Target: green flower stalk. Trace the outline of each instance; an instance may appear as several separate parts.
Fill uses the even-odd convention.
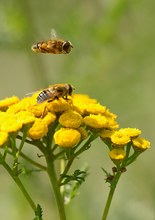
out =
[[[74,197],[76,192],[80,185],[84,182],[87,175],[86,170],[75,170],[73,174],[70,173],[70,169],[76,158],[91,147],[92,143],[95,139],[100,138],[109,149],[109,156],[114,165],[110,174],[103,167],[103,170],[106,175],[106,180],[110,185],[109,195],[103,213],[102,220],[106,220],[117,184],[122,174],[127,170],[126,168],[143,152],[150,147],[150,142],[140,136],[141,130],[134,128],[123,128],[119,129],[119,125],[116,120],[117,116],[111,112],[107,107],[102,105],[87,95],[79,94],[75,94],[67,97],[60,97],[49,102],[48,100],[40,104],[37,103],[38,93],[34,93],[31,97],[27,97],[20,100],[18,97],[14,96],[0,101],[0,148],[1,146],[0,161],[1,165],[5,168],[14,180],[27,200],[33,210],[35,215],[35,219],[41,220],[43,219],[41,206],[34,203],[28,192],[19,177],[23,173],[22,163],[22,159],[24,159],[38,169],[46,172],[49,178],[52,188],[54,192],[59,214],[60,220],[66,220],[64,200],[66,195],[70,198]],[[39,149],[42,155],[45,159],[46,165],[42,165],[39,160],[39,155],[37,161],[27,155],[24,151],[27,144],[31,145]],[[63,169],[56,170],[57,164],[63,161]],[[8,160],[8,156],[13,158],[13,164]],[[69,192],[67,186],[69,186],[70,191]]]
[[[143,152],[147,149],[150,148],[150,142],[138,136],[142,133],[139,129],[131,128],[124,128],[113,132],[109,132],[105,135],[103,130],[100,135],[101,135],[102,140],[108,142],[109,150],[110,148],[109,155],[110,159],[114,162],[114,167],[112,168],[112,172],[111,174],[107,172],[107,171],[103,169],[106,175],[106,180],[110,185],[110,189],[108,197],[105,208],[103,213],[102,220],[106,220],[110,207],[115,190],[119,180],[122,174],[127,171],[126,167],[135,161],[136,158]]]

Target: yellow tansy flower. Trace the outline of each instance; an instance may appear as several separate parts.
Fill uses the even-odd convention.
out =
[[[92,114],[104,114],[106,111],[106,107],[101,105],[98,103],[91,103],[83,102],[85,103],[81,102],[75,102],[75,103],[73,102],[74,107],[76,107],[76,108],[82,115],[85,114],[85,115]]]
[[[73,99],[73,103],[74,109],[80,113],[82,115],[84,115],[86,113],[87,105],[92,104],[96,104],[97,102],[97,100],[95,99],[91,99],[88,95],[82,94],[74,94],[72,95]]]
[[[28,124],[34,122],[35,120],[35,118],[33,114],[27,111],[21,111],[16,114],[16,115],[19,120],[24,124]]]
[[[100,132],[100,137],[103,139],[111,138],[111,137],[114,133],[115,131],[104,129],[103,128]]]
[[[72,110],[69,110],[65,112],[60,116],[59,121],[59,122],[63,127],[72,128],[76,128],[80,127],[81,123],[82,125],[83,120],[82,116],[77,112]]]
[[[8,138],[8,133],[3,131],[0,131],[0,147],[2,147],[6,142]]]
[[[47,102],[47,109],[52,112],[62,112],[67,110],[70,109],[72,101],[70,98],[71,97],[67,97],[71,100],[66,100],[62,98],[57,99],[59,100],[50,101],[52,102]]]
[[[28,107],[32,105],[32,98],[30,97],[25,97],[27,98],[23,98],[21,101],[10,106],[7,110],[8,113],[16,113],[20,111],[24,111],[27,110]]]
[[[104,114],[106,117],[116,119],[117,117],[117,115],[111,112],[110,111],[110,110],[106,108],[105,114]]]
[[[0,129],[3,131],[5,131],[9,133],[14,132],[15,132],[19,131],[22,127],[22,122],[21,122],[18,120],[14,118],[10,119],[4,122],[0,125]]]
[[[88,113],[91,114],[104,114],[106,111],[106,107],[98,103],[94,104],[95,103],[89,103],[87,106],[85,111],[87,115]]]
[[[80,103],[76,104],[74,104],[72,108],[74,110],[80,114],[80,115],[84,115],[85,113],[86,105],[83,103],[78,104]]]
[[[39,139],[46,135],[48,131],[48,127],[46,123],[41,119],[36,119],[34,123],[30,129],[29,129],[28,133],[28,137],[32,138],[33,139]]]
[[[126,155],[125,151],[121,148],[117,149],[119,148],[115,148],[109,152],[109,156],[111,159],[111,160],[119,162],[123,160],[124,159]]]
[[[150,142],[147,140],[143,138],[138,137],[133,139],[132,140],[133,145],[136,149],[145,150],[147,149],[150,148]]]
[[[107,118],[108,122],[108,129],[112,130],[116,130],[119,126],[119,125],[115,119],[113,118]]]
[[[23,124],[22,123],[15,115],[7,113],[8,112],[1,112],[0,115],[0,130],[3,131],[10,133],[11,132],[15,132],[21,129]]]
[[[122,146],[123,144],[123,146],[130,142],[131,140],[129,136],[130,135],[128,135],[122,131],[120,128],[120,130],[113,132],[115,133],[111,136],[111,140],[114,145]]]
[[[134,128],[123,128],[119,130],[121,132],[131,137],[131,138],[139,136],[141,134],[141,130]]]
[[[74,129],[66,128],[61,128],[61,129],[55,132],[54,137],[55,143],[61,147],[70,148],[74,147],[77,143],[78,144],[81,138],[81,136],[80,132]]]
[[[43,116],[47,113],[46,102],[44,103],[31,105],[27,107],[27,110],[32,113],[35,115],[33,116],[39,117]]]
[[[101,105],[102,104],[96,103],[97,104],[91,103],[87,104],[86,105],[85,113],[88,114],[104,114],[106,111],[106,107]]]
[[[97,100],[95,99],[90,98],[88,95],[84,94],[73,94],[72,96],[73,100],[73,104],[80,102],[81,103],[97,103]]]
[[[3,120],[7,120],[7,119],[10,115],[10,117],[13,116],[5,112],[1,112],[0,110],[0,124]]]
[[[108,121],[106,117],[102,115],[95,115],[91,114],[88,116],[84,117],[84,122],[87,126],[98,129],[105,128],[108,126]]]
[[[54,113],[48,112],[44,117],[42,120],[47,124],[47,126],[54,122],[56,118],[56,115]]]
[[[10,97],[0,101],[0,110],[5,110],[10,106],[18,102],[19,102],[19,98],[17,96],[14,96]]]

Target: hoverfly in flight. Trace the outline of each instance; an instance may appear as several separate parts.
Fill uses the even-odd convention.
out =
[[[56,37],[56,33],[54,29],[52,29],[51,34],[52,36],[50,40],[42,41],[37,43],[33,45],[32,45],[31,49],[35,52],[42,53],[59,54],[66,54],[70,52],[73,47],[73,46],[70,41],[64,40],[65,39],[60,39]]]
[[[37,97],[37,102],[38,104],[42,103],[46,101],[50,102],[56,100],[54,99],[59,99],[61,97],[67,100],[68,100],[67,96],[70,95],[71,97],[72,93],[72,92],[74,88],[69,84],[55,84],[51,86],[50,87],[45,89],[41,91]]]

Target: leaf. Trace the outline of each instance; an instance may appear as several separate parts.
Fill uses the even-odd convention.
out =
[[[76,169],[72,175],[65,175],[63,176],[64,180],[63,185],[65,185],[64,188],[64,200],[65,204],[67,204],[77,195],[79,188],[83,182],[84,182],[86,177],[89,174],[87,173],[88,169],[86,168],[85,167],[83,171],[82,169],[82,171],[78,169],[77,171]]]
[[[34,220],[43,220],[42,216],[42,212],[43,212],[41,207],[38,203],[37,208],[35,212],[36,218],[35,216]]]
[[[72,175],[62,175],[64,174],[61,175],[63,180],[61,185],[64,185],[72,181],[76,181],[81,184],[81,183],[85,181],[84,177],[86,176],[86,171],[81,171],[78,169],[77,171],[76,169]]]

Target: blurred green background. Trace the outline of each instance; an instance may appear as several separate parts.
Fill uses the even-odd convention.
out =
[[[44,0],[46,1],[30,0],[1,0],[0,5],[0,62],[1,68],[0,99],[14,95],[22,98],[27,93],[46,87],[50,84],[67,82],[75,86],[77,93],[85,93],[98,100],[101,104],[105,105],[114,113],[118,115],[118,121],[122,127],[135,127],[141,129],[144,137],[151,141],[152,148],[144,153],[136,162],[129,167],[127,172],[123,175],[118,186],[109,215],[109,220],[155,220],[155,173],[154,169],[155,153],[154,145],[155,121],[154,111],[155,105],[154,97],[155,77],[155,29],[154,25],[155,17],[154,9],[155,5],[155,0],[128,1],[122,0],[88,0],[78,1],[72,0],[64,1]],[[101,141],[95,141],[90,150],[84,153],[76,163],[76,168],[80,168],[86,162],[89,166],[89,176],[80,189],[79,195],[67,207],[67,220],[100,220],[109,188],[104,182],[104,177],[101,167],[111,170],[112,164],[107,155],[108,151]],[[18,188],[2,167],[0,167],[0,215],[2,219],[13,220],[28,220],[34,217],[32,210],[26,202]],[[31,176],[23,177],[25,184],[29,187],[35,201],[43,206],[45,220],[58,220],[54,199],[50,194],[50,186],[48,178],[43,174],[35,173]],[[52,27],[56,30],[59,36],[72,42],[74,47],[69,55],[58,55],[36,54],[31,51],[31,45],[39,41],[49,39]],[[34,151],[29,147],[27,151]]]

